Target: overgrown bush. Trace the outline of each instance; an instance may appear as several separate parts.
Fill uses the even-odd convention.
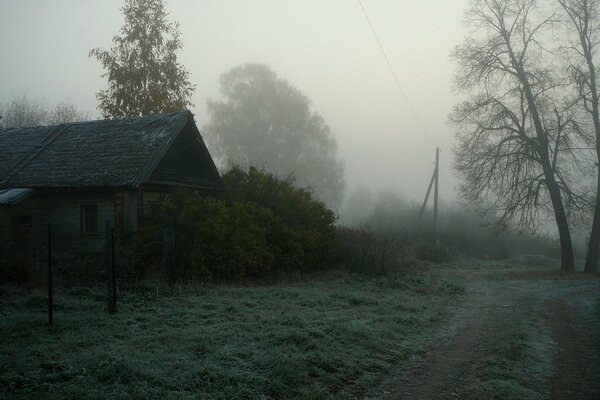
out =
[[[222,176],[227,189],[220,199],[208,197],[189,191],[180,191],[172,194],[164,203],[160,214],[139,230],[125,251],[138,276],[154,272],[169,280],[202,281],[236,281],[261,278],[277,273],[306,272],[327,266],[332,259],[335,240],[335,215],[321,203],[313,200],[309,191],[295,188],[291,179],[281,180],[271,174],[251,168],[247,171],[235,168]]]
[[[384,274],[394,269],[398,269],[407,258],[408,254],[406,246],[397,238],[390,236],[377,235],[365,229],[361,229],[346,227],[339,227],[337,230],[336,262],[342,268],[353,272],[371,274]]]
[[[222,177],[227,189],[223,196],[229,204],[237,202],[254,204],[258,207],[270,210],[273,214],[275,222],[269,233],[269,241],[274,245],[276,252],[276,261],[279,267],[287,270],[296,269],[306,271],[321,267],[331,261],[331,254],[335,241],[335,229],[334,225],[336,218],[334,212],[328,209],[322,202],[315,200],[308,189],[295,188],[293,178],[279,179],[272,174],[251,167],[248,171],[234,167]]]
[[[497,231],[493,226],[492,220],[487,220],[474,212],[456,206],[443,209],[439,213],[437,232],[437,245],[434,245],[432,226],[432,214],[427,212],[419,218],[419,205],[408,203],[399,197],[392,194],[386,194],[376,202],[371,213],[358,225],[376,236],[393,238],[409,252],[414,254],[418,259],[436,262],[445,262],[455,257],[474,257],[484,259],[504,259],[524,254],[537,254],[552,257],[558,257],[560,248],[556,240],[543,235],[510,231]]]

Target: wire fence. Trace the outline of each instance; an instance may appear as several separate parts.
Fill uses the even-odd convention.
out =
[[[30,220],[14,220],[9,224],[3,224],[0,228],[0,283],[13,283],[45,291],[48,296],[48,323],[53,324],[53,296],[57,291],[84,285],[107,285],[107,312],[116,313],[117,279],[114,229],[106,222],[104,229],[87,238],[64,233],[60,226],[39,224],[32,224]]]

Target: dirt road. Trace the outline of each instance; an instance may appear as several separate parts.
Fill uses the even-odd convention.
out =
[[[597,338],[593,334],[593,318],[600,300],[600,280],[581,275],[565,276],[554,271],[526,268],[488,268],[477,269],[446,268],[435,272],[436,279],[453,279],[462,282],[467,288],[465,302],[458,308],[449,322],[429,344],[426,354],[401,367],[408,379],[396,380],[392,377],[367,398],[394,399],[590,399],[600,399],[600,357]]]

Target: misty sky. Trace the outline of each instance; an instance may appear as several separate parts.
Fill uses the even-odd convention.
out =
[[[434,140],[429,140],[415,120],[397,87],[356,0],[166,0],[171,19],[179,22],[184,44],[180,59],[191,73],[191,81],[197,85],[192,110],[200,127],[207,122],[206,99],[219,99],[219,75],[244,61],[266,63],[280,76],[294,84],[312,100],[314,109],[322,114],[338,140],[340,157],[345,160],[348,191],[362,184],[376,191],[390,188],[414,200],[422,200],[433,169],[435,144],[442,148],[441,199],[446,203],[456,198],[454,191],[456,184],[450,168],[452,129],[446,126],[447,115],[458,98],[451,92],[453,67],[448,54],[463,38],[462,14],[468,0],[362,0],[415,111]],[[87,56],[94,47],[109,48],[123,21],[120,0],[0,0],[0,44],[2,59],[0,70],[0,104],[25,91],[32,97],[44,99],[50,106],[65,100],[99,118],[95,93],[106,86],[99,62]]]

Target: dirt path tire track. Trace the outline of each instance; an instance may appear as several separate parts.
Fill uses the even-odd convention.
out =
[[[454,334],[450,342],[439,348],[434,352],[430,352],[431,358],[425,362],[424,368],[414,378],[415,384],[411,386],[409,391],[405,393],[403,398],[419,400],[440,399],[460,399],[462,388],[468,380],[471,368],[478,363],[479,358],[485,347],[485,339],[492,325],[489,317],[490,311],[501,305],[502,301],[494,294],[487,294],[473,298],[470,308],[465,312],[457,315],[452,323]]]
[[[560,400],[600,400],[600,375],[598,354],[574,310],[561,299],[581,295],[581,287],[573,286],[569,279],[550,271],[533,273],[525,270],[514,270],[507,273],[490,274],[488,270],[480,275],[471,271],[464,273],[470,290],[465,304],[448,323],[437,339],[430,344],[424,359],[412,362],[409,368],[408,378],[384,384],[371,399],[405,399],[424,400],[447,399],[451,400],[464,398],[466,386],[477,383],[477,369],[482,366],[489,340],[499,328],[498,314],[528,321],[540,321],[544,328],[544,334],[547,339],[548,373],[537,383],[546,387],[540,389],[544,398]],[[585,288],[590,290],[585,296],[600,296],[600,286],[595,284]],[[548,282],[556,281],[549,288],[538,286],[538,282],[544,279]],[[551,362],[554,345],[555,356],[553,368]],[[500,280],[490,285],[489,278]]]
[[[570,400],[574,399],[591,400],[600,399],[600,375],[598,369],[598,363],[591,339],[578,319],[576,311],[561,299],[554,298],[546,302],[550,312],[554,336],[557,346],[555,364],[555,371],[551,383],[551,400]]]
[[[381,389],[379,398],[387,400],[398,399],[424,400],[435,399],[461,399],[464,386],[472,380],[472,374],[478,365],[487,345],[487,339],[495,328],[494,321],[494,316],[497,311],[506,307],[512,307],[514,302],[510,297],[510,293],[504,293],[499,290],[477,290],[469,296],[467,305],[461,308],[443,329],[439,337],[431,343],[424,360],[414,365],[407,383],[388,384],[385,388]]]

